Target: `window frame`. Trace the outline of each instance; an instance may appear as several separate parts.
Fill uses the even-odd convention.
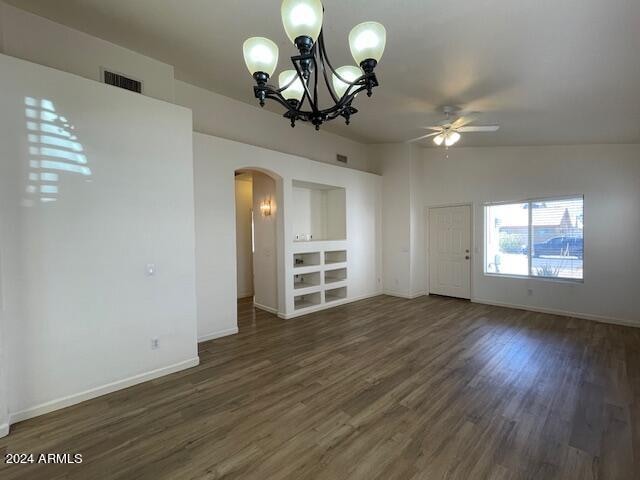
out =
[[[535,197],[517,200],[501,201],[484,202],[482,206],[483,214],[483,262],[482,269],[483,275],[487,277],[535,280],[550,282],[569,283],[584,283],[585,279],[585,271],[586,249],[584,236],[583,232],[582,278],[550,277],[531,275],[532,263],[532,240],[533,224],[532,226],[533,214],[531,204],[535,202],[552,201],[557,201],[582,198],[582,206],[583,226],[585,223],[585,194],[572,194],[566,195]],[[527,275],[509,273],[507,274],[501,273],[487,272],[487,207],[514,204],[523,204],[528,202],[528,249],[527,253],[528,273]]]

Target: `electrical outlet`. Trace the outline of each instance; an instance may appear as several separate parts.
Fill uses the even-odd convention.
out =
[[[146,265],[145,270],[147,276],[154,276],[156,273],[156,265],[152,263]]]
[[[533,289],[529,289],[531,288],[527,289],[527,292],[528,296],[532,296],[533,294]]]
[[[159,348],[159,339],[157,338],[152,338],[151,341],[151,349],[154,350]]]

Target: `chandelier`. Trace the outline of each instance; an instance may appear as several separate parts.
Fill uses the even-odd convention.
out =
[[[278,89],[268,83],[276,68],[279,54],[277,45],[265,37],[251,37],[243,43],[243,52],[246,65],[256,82],[253,92],[262,107],[269,98],[287,109],[283,116],[289,119],[293,128],[298,120],[312,123],[317,131],[324,122],[341,117],[349,124],[351,116],[358,111],[351,105],[358,94],[365,90],[370,98],[373,88],[379,85],[374,70],[383,53],[386,41],[386,29],[378,22],[364,22],[354,27],[348,37],[351,53],[358,66],[348,65],[334,69],[327,55],[322,31],[323,7],[320,0],[283,0],[281,7],[281,15],[286,34],[300,52],[290,58],[294,69],[284,70],[278,75]],[[318,90],[323,82],[326,86],[332,104],[323,109],[320,104]]]

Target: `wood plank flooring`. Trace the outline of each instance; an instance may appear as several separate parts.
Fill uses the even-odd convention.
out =
[[[200,366],[12,426],[11,436],[0,440],[0,452],[33,452],[82,453],[85,461],[79,465],[0,465],[1,479],[270,479],[382,479],[640,479],[640,330],[569,318],[482,305],[440,297],[425,297],[409,300],[382,296],[287,321],[253,309],[246,301],[239,304],[240,334],[200,344]]]

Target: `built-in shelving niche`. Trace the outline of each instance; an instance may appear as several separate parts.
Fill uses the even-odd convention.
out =
[[[300,315],[323,308],[328,308],[333,304],[338,304],[347,299],[347,283],[348,275],[347,250],[324,250],[320,243],[318,251],[293,253],[293,286],[294,310]]]
[[[295,310],[307,308],[315,306],[320,305],[321,301],[321,296],[320,292],[316,292],[308,294],[296,296],[294,298],[294,306]]]
[[[346,190],[340,187],[293,180],[292,185],[293,203],[292,217],[294,241],[299,242],[330,240],[346,240]]]
[[[329,284],[339,282],[346,280],[347,276],[347,268],[341,268],[339,269],[329,270],[325,271],[324,283]]]
[[[325,259],[324,263],[328,265],[333,264],[339,263],[343,263],[347,261],[347,252],[344,250],[337,251],[325,251]]]
[[[320,258],[320,252],[313,252],[309,253],[297,253],[293,255],[294,261],[294,268],[297,268],[320,265],[321,256]]]
[[[320,285],[320,272],[310,272],[312,273],[300,274],[294,274],[294,289],[301,289]]]
[[[341,288],[329,289],[325,290],[325,302],[327,303],[335,301],[342,300],[346,299],[347,295],[347,287],[339,287]]]

